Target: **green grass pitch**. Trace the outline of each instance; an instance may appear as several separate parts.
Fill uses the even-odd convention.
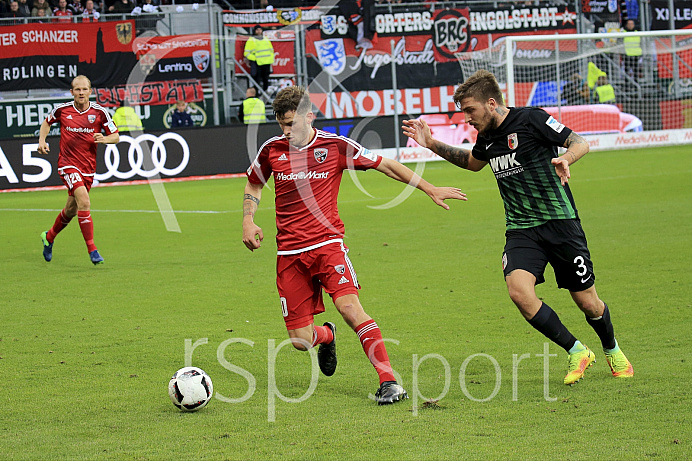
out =
[[[256,221],[265,231],[262,249],[251,254],[240,241],[243,178],[165,184],[181,232],[167,232],[149,185],[95,188],[91,196],[97,246],[106,260],[104,266],[92,267],[75,221],[56,240],[52,263],[42,261],[39,233],[49,228],[65,199],[64,190],[0,194],[2,296],[0,300],[0,459],[208,459],[393,460],[452,459],[689,459],[692,455],[691,352],[692,288],[692,157],[688,146],[592,153],[572,167],[571,185],[594,259],[599,294],[610,306],[618,340],[635,367],[634,379],[612,379],[596,336],[564,290],[557,290],[550,269],[538,292],[578,338],[597,352],[597,363],[575,387],[562,386],[567,354],[551,343],[547,369],[542,356],[546,340],[523,320],[507,296],[501,272],[505,214],[490,170],[474,174],[441,162],[425,165],[424,177],[437,185],[459,186],[470,201],[451,203],[451,211],[440,209],[418,190],[394,208],[374,209],[396,198],[405,187],[375,172],[357,173],[365,193],[345,174],[340,195],[340,212],[347,229],[346,244],[362,285],[361,302],[382,329],[393,365],[411,395],[415,384],[422,398],[380,408],[367,397],[377,389],[377,377],[353,334],[327,299],[327,312],[315,319],[337,323],[339,366],[333,378],[319,376],[316,389],[305,399],[311,380],[311,356],[288,347],[276,349],[287,338],[275,286],[275,232],[272,192],[266,188]],[[241,401],[233,404],[216,398],[199,413],[181,413],[168,401],[167,382],[196,342],[191,363],[210,373],[218,396]],[[270,391],[272,381],[282,396],[302,401],[291,404]]]

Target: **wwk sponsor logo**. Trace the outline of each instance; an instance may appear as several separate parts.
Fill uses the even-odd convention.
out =
[[[516,152],[504,155],[490,159],[490,165],[496,177],[497,178],[501,178],[522,172],[524,167],[516,160]]]

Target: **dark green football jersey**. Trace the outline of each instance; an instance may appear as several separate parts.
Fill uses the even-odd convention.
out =
[[[561,124],[541,108],[509,108],[509,114],[498,128],[483,136],[479,136],[471,154],[477,159],[488,162],[495,175],[504,204],[507,229],[517,229],[535,227],[550,220],[578,218],[577,210],[568,185],[562,186],[551,160],[558,156],[557,146],[562,146],[572,130]]]

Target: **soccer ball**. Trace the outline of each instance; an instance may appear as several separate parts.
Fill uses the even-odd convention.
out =
[[[199,410],[208,404],[213,394],[213,386],[211,378],[202,369],[195,367],[184,367],[174,373],[169,382],[168,388],[168,392],[172,402],[176,407],[183,411],[190,412]]]

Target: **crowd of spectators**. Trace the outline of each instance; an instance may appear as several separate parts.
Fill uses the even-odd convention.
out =
[[[23,23],[25,18],[51,18],[44,20],[38,20],[38,22],[50,22],[54,23],[67,22],[73,22],[75,16],[81,17],[84,22],[98,21],[101,14],[131,14],[136,15],[144,13],[154,13],[159,11],[159,5],[173,3],[173,0],[0,0],[0,18],[14,18],[14,21],[3,21],[2,24],[15,23]],[[175,1],[176,4],[189,2],[186,0],[181,1]]]
[[[206,0],[94,0],[93,8],[87,8],[87,0],[66,0],[66,6],[61,6],[59,0],[9,0],[0,0],[0,17],[7,17],[20,19],[32,17],[52,17],[51,22],[72,21],[74,16],[85,16],[89,21],[97,20],[101,14],[135,14],[157,12],[158,6],[175,4],[204,3]],[[265,9],[268,5],[278,9],[284,8],[309,7],[317,5],[319,0],[213,0],[224,9]],[[437,0],[372,0],[376,4],[381,4],[432,3]],[[356,0],[340,0],[345,3],[357,3]],[[44,10],[43,14],[39,10]]]

